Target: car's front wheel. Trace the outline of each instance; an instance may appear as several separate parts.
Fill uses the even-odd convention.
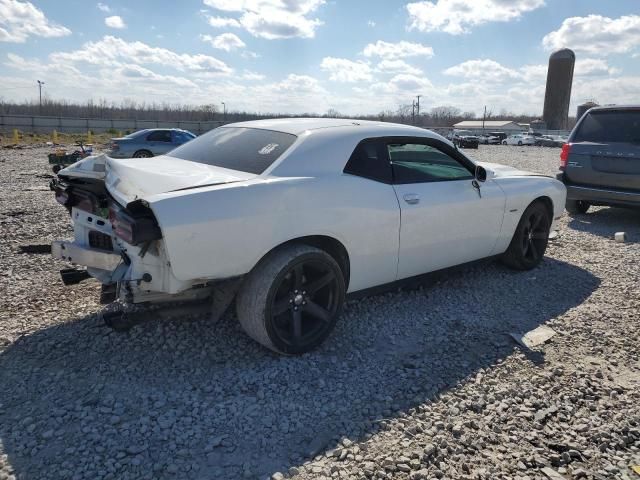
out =
[[[323,250],[303,244],[291,244],[274,251],[261,260],[248,275],[243,284],[236,300],[237,315],[241,325],[248,335],[264,346],[282,354],[302,354],[312,350],[322,343],[331,332],[341,311],[345,296],[345,280],[341,269],[336,260]]]
[[[569,214],[573,215],[586,213],[589,210],[590,206],[589,202],[578,200],[566,200],[565,208]]]
[[[537,266],[542,260],[546,251],[552,220],[551,215],[544,204],[540,201],[536,201],[527,207],[520,220],[507,250],[503,255],[501,261],[513,269],[522,270],[529,270]]]

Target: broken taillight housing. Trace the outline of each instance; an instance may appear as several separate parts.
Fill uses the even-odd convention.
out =
[[[560,170],[562,170],[566,169],[571,149],[571,143],[565,143],[562,147],[561,153],[560,156]]]
[[[55,198],[57,202],[64,206],[67,206],[69,200],[69,196],[67,192],[62,190],[56,190],[55,193]]]
[[[140,201],[136,201],[129,204],[131,210],[125,209],[113,201],[109,205],[109,220],[111,224],[115,235],[119,238],[132,245],[136,245],[147,242],[159,239],[163,236],[150,208],[145,204]]]

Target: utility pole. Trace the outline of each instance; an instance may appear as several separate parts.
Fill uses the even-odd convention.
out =
[[[46,83],[39,80],[37,80],[38,85],[39,89],[39,112],[41,115],[42,111],[42,85],[44,85]]]
[[[420,111],[420,97],[423,95],[417,95],[417,115],[419,119]]]
[[[221,103],[223,107],[223,121],[226,121],[226,106],[225,102],[221,102]]]
[[[416,104],[415,100],[416,99],[412,100],[412,125],[415,125],[415,120]]]
[[[487,108],[485,104],[484,108],[483,121],[482,125],[483,135],[485,132],[485,126],[486,116]]]

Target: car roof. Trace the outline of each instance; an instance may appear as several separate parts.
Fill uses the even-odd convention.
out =
[[[297,135],[299,135],[307,131],[332,128],[339,129],[355,128],[362,129],[362,133],[368,135],[389,135],[391,130],[395,135],[403,135],[410,136],[414,135],[429,136],[424,134],[432,132],[422,128],[401,124],[387,122],[347,119],[323,118],[280,118],[274,119],[260,120],[241,122],[224,125],[223,127],[235,127],[252,128],[270,130]]]
[[[605,111],[626,110],[640,110],[640,104],[635,105],[631,104],[626,104],[628,105],[612,105],[592,107],[589,111]]]

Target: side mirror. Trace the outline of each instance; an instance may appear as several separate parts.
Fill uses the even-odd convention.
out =
[[[477,165],[475,171],[475,179],[479,182],[485,182],[487,179],[487,172],[485,168],[479,165]]]

